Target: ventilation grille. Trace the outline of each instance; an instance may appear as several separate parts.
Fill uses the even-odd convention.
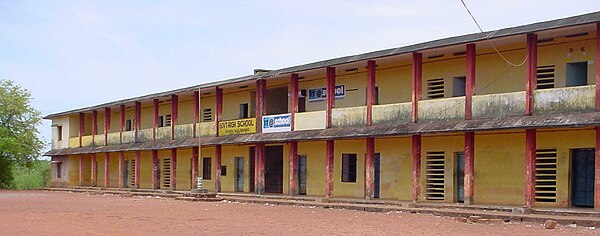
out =
[[[439,78],[437,79],[431,79],[427,81],[427,95],[429,99],[442,98],[444,97],[444,91],[445,87],[444,80],[443,78]]]
[[[555,86],[555,65],[548,65],[544,66],[538,66],[537,69],[537,89],[543,89],[554,88]]]
[[[135,159],[133,159],[129,161],[130,165],[129,166],[128,174],[129,182],[129,187],[134,187],[135,185],[135,169],[136,163]]]
[[[162,159],[162,174],[161,172],[162,177],[161,180],[163,188],[168,189],[166,188],[170,188],[171,167],[171,162],[170,158],[165,158],[167,159]]]
[[[202,118],[201,122],[208,122],[212,121],[212,109],[210,108],[205,108],[207,109],[202,109]]]
[[[172,124],[172,116],[171,114],[167,114],[166,116],[165,114],[165,126],[171,126]]]
[[[557,181],[556,183],[557,169],[557,149],[538,149],[536,152],[536,159],[535,182],[535,200],[538,202],[556,202],[556,189]]]
[[[444,194],[445,180],[444,182],[445,174],[445,153],[442,151],[438,152],[427,152],[426,171],[426,200],[444,200]]]

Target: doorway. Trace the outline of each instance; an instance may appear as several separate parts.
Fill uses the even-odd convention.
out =
[[[380,153],[375,153],[374,166],[374,198],[380,198]]]
[[[255,192],[255,147],[250,147],[249,150],[249,192]]]
[[[595,167],[594,158],[595,158],[594,149],[574,149],[572,152],[572,185],[571,189],[572,193],[571,197],[573,206],[586,207],[594,207],[594,165]]]
[[[464,153],[462,152],[457,152],[455,155],[455,164],[456,168],[455,177],[456,184],[455,185],[456,201],[461,203],[464,202],[464,165],[465,167],[464,158]]]
[[[299,155],[298,158],[298,194],[301,195],[306,195],[307,177],[307,156],[305,155]]]
[[[269,146],[265,147],[265,192],[270,193],[283,193],[283,146],[279,145],[280,146]]]
[[[129,160],[125,160],[124,163],[124,167],[125,167],[123,171],[125,172],[123,174],[124,178],[124,182],[125,188],[129,188],[130,184],[130,171],[131,167],[130,166],[131,164]]]
[[[242,157],[236,157],[235,160],[235,191],[238,192],[243,192],[244,186],[244,158]]]

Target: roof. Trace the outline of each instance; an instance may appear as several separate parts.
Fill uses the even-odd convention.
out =
[[[435,40],[406,46],[365,53],[320,61],[301,65],[274,70],[268,72],[244,76],[186,87],[147,95],[129,98],[87,107],[75,109],[47,115],[43,119],[49,119],[53,117],[100,109],[148,99],[193,91],[203,88],[209,88],[228,84],[278,76],[286,74],[295,73],[349,63],[375,59],[442,47],[475,42],[484,40],[484,34],[488,35],[490,39],[499,38],[559,28],[568,27],[600,22],[600,11],[580,15],[519,26],[513,27],[479,33],[475,33]]]

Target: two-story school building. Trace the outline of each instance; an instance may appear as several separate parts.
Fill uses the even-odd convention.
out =
[[[600,12],[491,31],[441,39],[412,45],[322,61],[275,70],[257,70],[252,75],[168,91],[52,114],[45,117],[52,120],[52,149],[44,155],[52,157],[53,186],[92,186],[110,188],[185,190],[195,189],[196,177],[202,177],[204,187],[212,191],[376,199],[387,199],[403,201],[555,207],[600,207],[600,151],[600,106],[600,40],[597,36],[600,26]]]

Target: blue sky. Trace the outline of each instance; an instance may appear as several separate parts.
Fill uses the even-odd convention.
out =
[[[250,74],[254,68],[275,69],[343,56],[400,46],[479,31],[458,0],[347,1],[262,1],[0,1],[0,79],[14,80],[32,92],[34,106],[45,115],[52,113],[141,95]],[[537,1],[509,0],[464,0],[484,29],[489,30],[582,14],[600,10],[600,1],[554,0]],[[39,127],[44,140],[49,141],[51,131],[49,121]]]

